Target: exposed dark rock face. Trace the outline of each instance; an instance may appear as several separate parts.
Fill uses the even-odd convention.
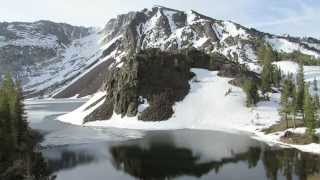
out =
[[[221,76],[236,78],[234,85],[241,85],[242,79],[249,78],[255,78],[259,79],[255,74],[249,71],[241,69],[240,65],[228,60],[225,56],[216,53],[211,55],[195,49],[187,49],[179,51],[165,52],[158,49],[150,49],[141,51],[135,55],[124,60],[121,68],[115,67],[108,71],[105,89],[107,93],[106,99],[104,105],[95,110],[91,115],[86,118],[86,122],[94,120],[103,120],[111,118],[113,112],[120,115],[130,117],[138,115],[139,119],[145,121],[160,121],[169,119],[174,112],[172,108],[175,102],[181,101],[188,93],[190,88],[189,81],[194,75],[190,70],[192,68],[203,68],[211,70],[219,70]],[[141,112],[137,111],[142,98],[147,99],[149,106]]]
[[[150,50],[142,51],[138,54],[126,60],[121,68],[114,68],[108,75],[106,83],[107,98],[104,107],[107,109],[113,109],[115,113],[120,114],[123,116],[135,116],[138,112],[139,98],[140,97],[146,98],[150,105],[139,117],[139,119],[157,121],[168,119],[173,114],[172,106],[175,102],[183,99],[187,94],[190,88],[188,82],[192,75],[190,71],[190,66],[184,55],[177,53],[170,53],[162,52],[156,49],[152,49]],[[109,115],[109,113],[105,113],[105,115]]]
[[[22,68],[28,66],[41,62],[45,59],[49,59],[54,57],[57,53],[55,49],[51,49],[39,47],[34,47],[28,46],[24,47],[9,45],[4,47],[0,48],[0,76],[4,73],[11,72],[17,72],[23,70]]]

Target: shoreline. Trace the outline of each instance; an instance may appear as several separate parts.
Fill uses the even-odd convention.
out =
[[[106,99],[101,100],[106,94],[106,92],[101,91],[92,96],[92,98],[76,110],[56,118],[60,121],[76,125],[94,127],[109,127],[140,130],[165,130],[186,129],[213,130],[227,132],[241,132],[248,133],[251,137],[270,144],[276,144],[289,146],[306,152],[310,152],[320,154],[320,144],[300,145],[291,145],[279,141],[279,136],[273,133],[266,135],[261,131],[279,122],[281,118],[278,112],[280,99],[280,93],[269,94],[271,100],[267,101],[261,101],[254,107],[250,108],[246,107],[245,102],[246,96],[241,88],[228,84],[232,78],[219,77],[217,71],[210,71],[203,69],[194,68],[190,70],[196,75],[197,82],[190,80],[190,92],[182,101],[176,102],[173,107],[174,113],[172,117],[165,121],[156,122],[150,121],[139,121],[137,117],[122,117],[114,112],[110,120],[88,122],[84,124],[84,118],[101,105]],[[229,95],[225,95],[230,88],[232,91]],[[280,134],[285,132],[277,132]],[[317,132],[320,133],[320,128]]]
[[[282,148],[291,148],[296,149],[302,152],[308,152],[306,153],[316,154],[320,155],[320,144],[314,143],[308,144],[306,145],[290,144],[282,142],[279,138],[287,131],[289,131],[293,129],[288,129],[284,131],[275,132],[275,133],[266,134],[262,131],[252,131],[244,129],[236,129],[220,128],[216,128],[212,129],[212,128],[189,127],[185,127],[155,128],[133,128],[117,126],[106,126],[90,125],[90,123],[81,125],[78,125],[62,121],[61,122],[78,126],[93,128],[111,128],[126,129],[131,130],[152,131],[170,131],[187,129],[188,130],[212,131],[215,131],[234,134],[244,134],[251,138],[264,143],[270,146],[278,146]],[[56,119],[59,121],[61,120]]]

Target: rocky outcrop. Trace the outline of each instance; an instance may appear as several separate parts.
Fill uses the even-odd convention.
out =
[[[189,91],[189,84],[188,82],[192,75],[190,71],[190,64],[184,55],[179,53],[171,53],[163,52],[157,49],[149,49],[151,50],[142,51],[133,57],[127,59],[121,68],[114,67],[107,75],[106,86],[107,95],[105,103],[103,107],[109,111],[111,109],[116,113],[125,116],[135,116],[139,113],[139,119],[147,121],[158,121],[168,119],[173,114],[172,106],[175,102],[183,99]],[[143,111],[144,112],[138,112],[138,107],[144,97],[149,103],[149,107]],[[104,113],[105,117],[100,117],[103,119],[110,118],[110,113]],[[92,114],[102,114],[99,109]]]
[[[201,51],[194,49],[187,49],[179,51],[164,52],[158,49],[149,49],[143,50],[131,57],[127,57],[124,61],[122,67],[114,67],[108,72],[105,87],[107,94],[105,99],[105,103],[85,119],[86,122],[94,120],[103,120],[111,118],[112,114],[114,113],[129,117],[138,116],[138,119],[145,121],[162,121],[170,118],[174,112],[172,106],[177,102],[183,100],[188,93],[190,88],[189,81],[194,75],[189,68],[203,68],[211,70],[218,70],[221,76],[236,78],[257,78],[254,73],[247,70],[243,70],[240,65],[228,60],[225,56],[216,53],[209,55]],[[148,107],[144,109],[139,108],[140,104],[147,103],[144,101],[148,101]]]

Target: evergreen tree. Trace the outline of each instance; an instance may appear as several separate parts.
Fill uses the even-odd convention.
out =
[[[305,88],[304,103],[304,108],[305,120],[307,128],[307,132],[310,136],[314,136],[315,135],[316,121],[316,110],[314,101],[312,97],[309,92],[309,87],[307,84]]]
[[[320,109],[320,98],[318,94],[316,94],[314,98],[315,100],[315,105],[318,112]]]
[[[10,126],[10,132],[13,139],[13,144],[16,148],[17,144],[17,133],[16,124],[16,120],[14,116],[14,102],[16,97],[16,93],[15,84],[10,74],[7,73],[4,78],[2,88],[4,103],[8,103],[9,107],[10,118],[7,118],[7,125]]]
[[[275,87],[279,88],[281,84],[282,77],[281,70],[280,68],[274,67],[273,70],[273,74],[272,81]]]
[[[296,128],[296,120],[297,110],[296,112],[297,101],[296,96],[297,98],[296,94],[297,92],[295,84],[293,83],[294,86],[291,94],[291,98],[290,111],[291,116],[292,114],[292,118],[291,121],[292,119],[293,128]]]
[[[12,129],[12,121],[10,113],[10,108],[9,103],[7,95],[6,97],[3,90],[1,90],[1,94],[0,111],[1,133],[1,139],[2,137],[1,147],[0,149],[2,157],[0,158],[9,161],[10,161],[12,149],[15,149],[14,135]]]
[[[247,99],[246,102],[246,103],[248,107],[256,105],[256,104],[259,100],[258,89],[256,85],[253,81],[249,80],[246,80],[244,83],[243,88],[246,94]]]
[[[297,84],[297,98],[296,96],[297,104],[297,111],[300,111],[303,115],[303,107],[305,94],[304,90],[305,92],[305,88],[304,73],[304,69],[303,64],[300,60],[298,73],[296,78]]]
[[[263,65],[264,60],[266,51],[266,46],[265,45],[261,43],[261,44],[258,49],[257,52],[257,56],[259,63]]]
[[[286,125],[288,129],[289,128],[288,126],[289,122],[288,124],[289,119],[288,118],[288,114],[292,113],[292,110],[295,105],[294,91],[295,91],[294,83],[293,83],[290,75],[284,82],[282,86],[281,101],[281,105],[280,114],[282,114],[282,119],[286,121]]]
[[[316,77],[313,81],[313,89],[316,93],[318,91],[318,87],[317,80]]]
[[[267,47],[264,53],[263,62],[263,67],[261,75],[261,88],[262,94],[264,94],[265,96],[266,93],[271,91],[271,87],[273,83],[274,75],[274,67],[272,64],[272,63],[274,60],[275,59],[272,48],[271,47]]]
[[[36,142],[33,138],[31,131],[28,127],[24,109],[22,90],[19,83],[15,83],[9,75],[6,75],[0,88],[0,179],[8,179],[16,180],[20,179],[35,180],[47,180],[49,176],[49,172],[47,170],[47,166],[42,157],[41,154],[35,152]],[[39,169],[44,170],[46,171],[39,171]]]
[[[17,82],[16,89],[16,96],[14,100],[14,113],[16,121],[17,133],[17,137],[18,143],[20,146],[22,142],[28,142],[28,124],[25,112],[24,105],[24,104],[23,92],[19,82]]]

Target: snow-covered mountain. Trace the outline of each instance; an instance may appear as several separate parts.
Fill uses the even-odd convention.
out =
[[[193,47],[208,53],[217,52],[234,61],[247,64],[251,70],[259,72],[260,68],[257,62],[257,52],[258,42],[264,42],[270,44],[276,51],[287,52],[300,51],[305,54],[320,58],[320,40],[312,38],[298,38],[287,36],[279,36],[261,32],[245,27],[233,22],[214,19],[198,13],[194,11],[186,12],[159,6],[153,8],[121,15],[109,21],[103,29],[76,27],[70,25],[45,21],[41,21],[33,23],[0,23],[0,75],[7,71],[16,73],[22,80],[25,89],[29,95],[48,95],[56,97],[69,97],[79,94],[83,96],[94,92],[102,86],[104,77],[109,65],[121,67],[126,55],[150,48],[159,48],[164,51],[173,51]]]
[[[247,28],[231,21],[223,21],[211,18],[200,14],[194,11],[186,12],[171,9],[164,7],[157,6],[150,10],[146,9],[140,12],[133,12],[120,16],[108,22],[104,30],[106,34],[105,40],[108,41],[117,38],[121,41],[121,46],[122,51],[130,50],[137,51],[149,48],[159,48],[163,50],[174,50],[191,47],[204,50],[207,52],[218,52],[229,58],[254,65],[256,64],[257,41],[262,41],[270,44],[276,50],[289,53],[295,51],[300,51],[305,54],[311,55],[316,57],[320,57],[320,41],[313,38],[297,38],[286,36],[278,36],[260,32],[254,29]]]
[[[48,21],[40,21],[32,23],[23,23],[19,22],[9,23],[0,23],[0,76],[7,72],[14,73],[22,82],[26,91],[36,93],[57,85],[56,82],[61,82],[66,80],[75,76],[78,71],[89,62],[89,58],[94,55],[96,46],[97,36],[91,28],[77,27],[66,24],[59,23],[55,23]]]

